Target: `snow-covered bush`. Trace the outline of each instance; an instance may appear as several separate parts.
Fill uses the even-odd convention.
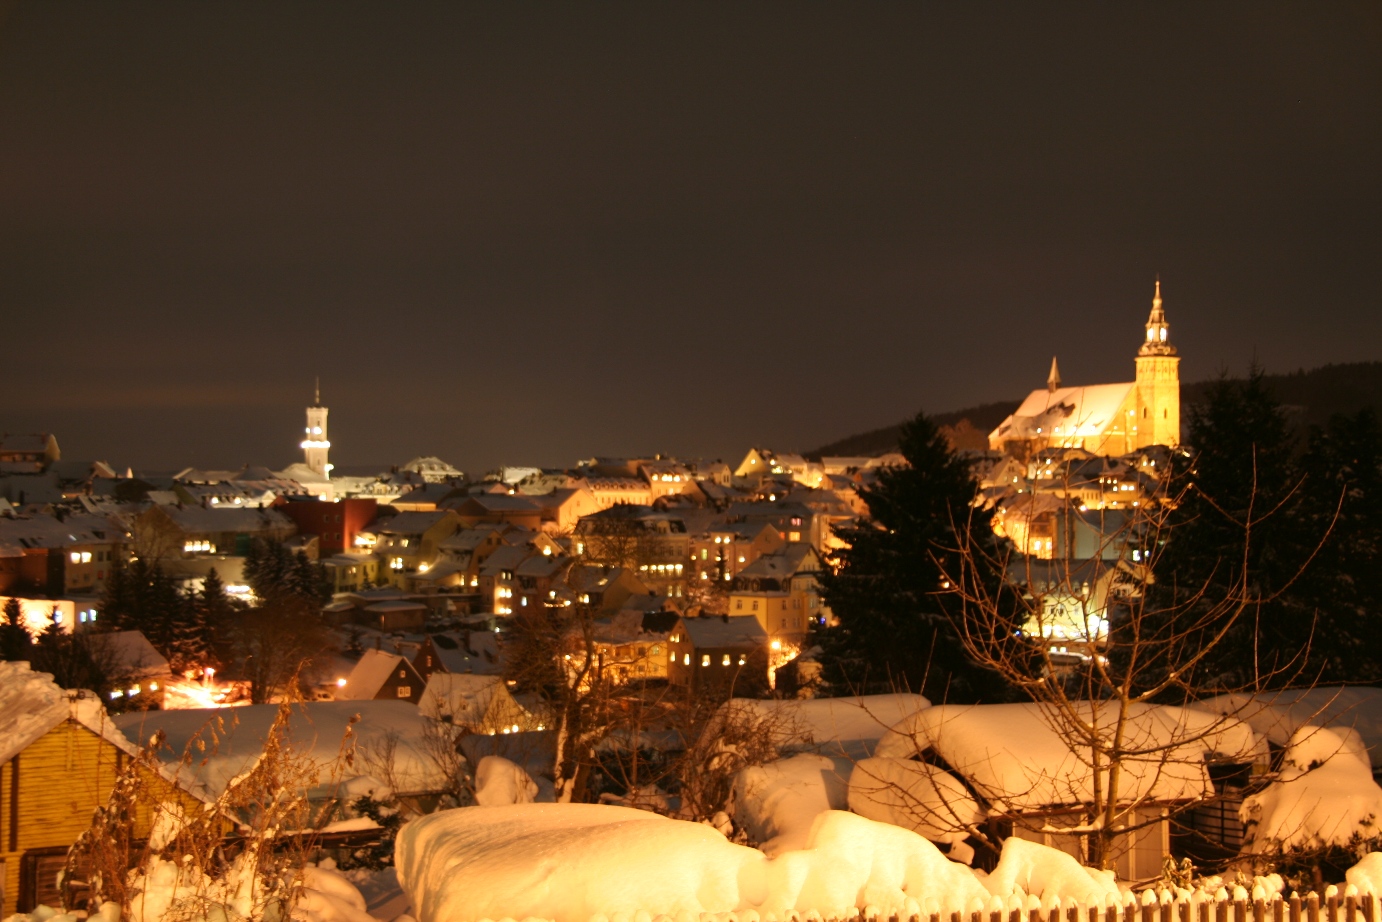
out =
[[[1365,854],[1382,848],[1382,789],[1373,781],[1370,759],[1361,738],[1351,729],[1302,726],[1291,735],[1278,776],[1261,791],[1245,799],[1239,815],[1248,830],[1243,852],[1282,870],[1287,876],[1316,868],[1335,869],[1336,875]]]

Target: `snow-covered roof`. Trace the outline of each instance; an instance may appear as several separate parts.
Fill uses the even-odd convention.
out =
[[[249,533],[277,529],[293,529],[293,521],[277,510],[236,507],[220,508],[204,508],[200,506],[179,507],[170,505],[162,505],[157,507],[186,533]]]
[[[445,509],[435,511],[410,511],[400,512],[389,518],[380,520],[375,528],[371,529],[374,533],[396,535],[421,535],[429,530],[445,519],[451,518],[455,515]]]
[[[1135,387],[1135,382],[1033,390],[1019,407],[996,428],[990,437],[1005,441],[1052,435],[1059,437],[1084,437],[1101,435],[1113,423],[1119,409]]]
[[[398,701],[338,701],[292,704],[287,736],[292,753],[314,762],[320,772],[316,786],[309,790],[309,796],[327,796],[357,778],[378,777],[377,760],[395,740],[393,773],[399,794],[445,790],[448,783],[443,769],[426,753],[436,722],[420,715],[415,704]],[[278,713],[279,705],[251,705],[237,708],[135,712],[114,717],[115,725],[135,739],[147,739],[160,730],[166,735],[165,762],[175,762],[200,733],[208,749],[184,769],[218,795],[228,782],[252,766],[263,755],[263,746]],[[350,745],[346,730],[350,730],[355,756],[348,762],[339,758]],[[214,746],[210,731],[215,730]]]
[[[372,649],[365,651],[347,678],[346,684],[338,691],[337,698],[344,701],[365,701],[374,699],[376,695],[395,669],[411,670],[411,666],[402,655]]]
[[[1230,714],[1243,721],[1275,745],[1285,746],[1298,729],[1308,725],[1355,731],[1366,745],[1373,765],[1382,765],[1382,688],[1363,686],[1328,686],[1299,690],[1286,690],[1255,695],[1226,694],[1200,702],[1198,707],[1220,714]]]
[[[48,673],[33,672],[26,661],[0,661],[0,763],[9,760],[63,721],[70,719],[80,724],[126,753],[134,755],[137,749],[111,720],[100,701],[93,693],[83,690],[68,691],[59,687]]]
[[[437,672],[429,677],[426,689],[418,706],[420,712],[426,716],[449,721],[457,724],[481,727],[489,716],[506,726],[513,724],[527,726],[532,723],[530,716],[513,698],[501,677],[492,675],[453,674]],[[497,713],[493,713],[496,699],[500,701]]]
[[[922,695],[905,693],[830,698],[767,700],[736,698],[722,706],[722,714],[749,715],[770,729],[780,749],[813,749],[832,756],[840,755],[856,758],[868,757],[876,745],[894,726],[916,712],[930,706],[930,701]]]
[[[705,617],[683,618],[681,622],[694,649],[709,649],[763,646],[767,641],[767,635],[755,616],[750,615],[726,617]]]
[[[968,783],[999,813],[1023,814],[1093,802],[1096,777],[1073,731],[1037,703],[991,705],[945,705],[923,709],[891,729],[877,744],[875,756],[907,759],[932,751]],[[1232,761],[1265,760],[1265,743],[1242,721],[1188,708],[1134,705],[1124,728],[1123,751],[1136,754],[1121,760],[1120,803],[1144,801],[1177,802],[1213,794],[1205,758],[1214,755]],[[1111,736],[1119,712],[1116,702],[1075,702],[1072,708],[1075,718],[1098,729],[1101,737]],[[1106,776],[1098,780],[1108,789]]]
[[[167,659],[157,651],[142,632],[135,630],[95,634],[90,636],[99,651],[99,656],[108,662],[108,667],[113,674],[123,679],[139,679],[169,674],[169,664]]]

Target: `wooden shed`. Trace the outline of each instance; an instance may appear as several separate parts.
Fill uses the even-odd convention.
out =
[[[68,849],[91,822],[94,810],[107,802],[116,777],[138,750],[111,722],[98,698],[89,691],[63,691],[47,674],[32,672],[26,662],[0,662],[0,917],[29,910],[40,904],[57,906],[63,901],[55,879],[65,863]],[[166,786],[168,797],[189,806],[201,800],[160,777],[152,783]],[[152,809],[137,818],[135,836],[147,836]]]

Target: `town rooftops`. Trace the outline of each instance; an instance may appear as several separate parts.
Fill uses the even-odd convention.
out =
[[[208,533],[251,533],[279,529],[292,530],[293,521],[282,513],[271,509],[258,509],[238,507],[220,508],[205,508],[198,506],[184,506],[162,505],[157,508],[166,515],[184,532],[189,534]]]
[[[386,519],[381,519],[373,531],[378,534],[401,535],[421,535],[452,515],[448,510],[437,510],[435,511],[408,511],[400,512]]]

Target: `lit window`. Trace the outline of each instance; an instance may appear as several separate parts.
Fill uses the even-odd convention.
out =
[[[683,660],[683,664],[688,667],[690,663],[690,653],[684,655]]]
[[[731,658],[730,654],[724,654],[722,658],[722,665],[727,667],[731,665]]]
[[[71,562],[75,564],[79,562],[81,557],[80,553],[76,552],[72,552],[70,555]]]
[[[411,690],[410,686],[399,686],[397,689],[397,698],[408,698],[411,694]]]
[[[710,654],[704,654],[701,659],[701,666],[706,667],[710,666]]]

